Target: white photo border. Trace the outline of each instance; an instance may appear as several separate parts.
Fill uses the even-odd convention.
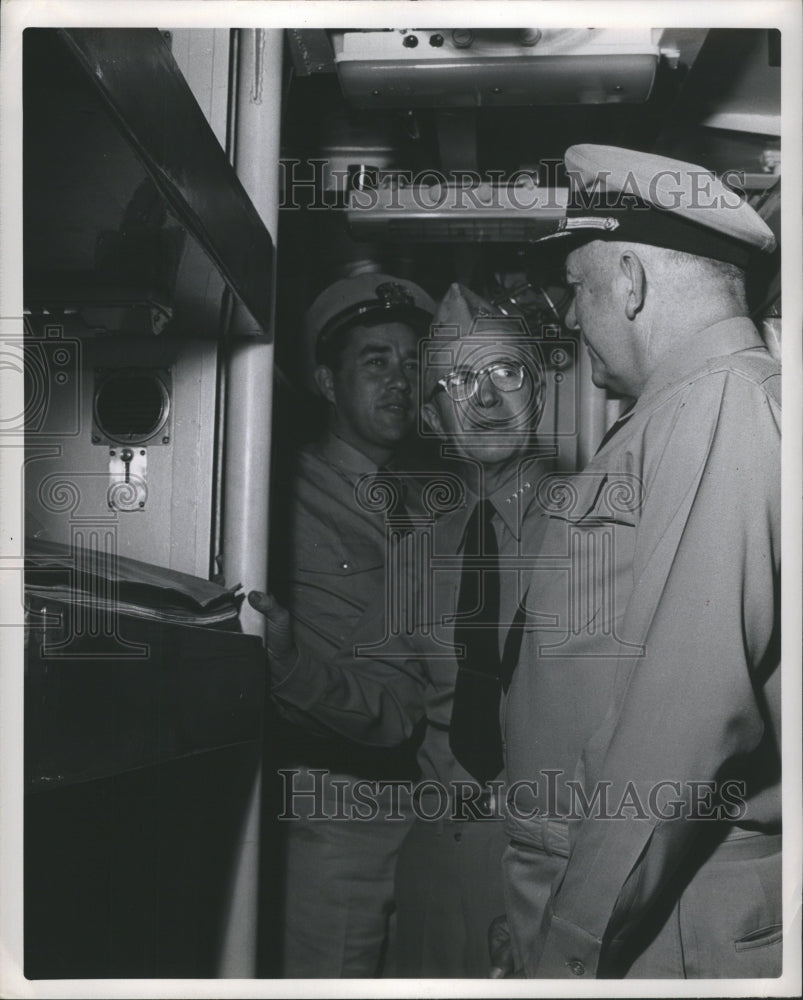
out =
[[[779,28],[782,34],[782,132],[783,166],[782,255],[784,396],[783,435],[783,733],[784,891],[784,975],[780,980],[597,981],[427,980],[316,981],[219,979],[209,980],[26,980],[22,971],[22,847],[23,629],[8,625],[0,638],[0,997],[133,997],[490,996],[796,996],[801,992],[801,784],[801,466],[801,375],[803,368],[799,331],[803,328],[801,229],[803,82],[803,9],[797,0],[649,0],[588,0],[409,2],[339,2],[246,0],[138,0],[129,3],[106,0],[2,0],[0,46],[0,150],[2,154],[0,202],[0,320],[22,324],[22,31],[27,27],[145,27],[182,28],[397,27],[518,27],[536,22],[539,27],[605,26],[618,27]],[[0,547],[0,621],[23,624],[19,598],[22,448],[0,445],[0,512],[3,526]],[[4,378],[2,407],[13,413],[22,413],[22,386]]]

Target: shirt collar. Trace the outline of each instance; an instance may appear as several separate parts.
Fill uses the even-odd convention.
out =
[[[363,475],[376,472],[378,468],[377,464],[363,453],[332,432],[328,430],[318,445],[319,452],[324,461],[338,469],[342,474],[355,481]]]
[[[745,316],[724,320],[680,339],[660,357],[639,398],[637,406],[661,390],[679,381],[685,376],[699,370],[710,359],[739,352],[746,349],[764,346],[760,336],[751,320]]]
[[[538,479],[537,470],[538,458],[529,458],[513,467],[505,477],[486,495],[498,516],[515,538],[521,538],[521,524],[535,497]],[[479,496],[477,478],[476,474],[467,477],[467,519],[476,502],[483,498]]]

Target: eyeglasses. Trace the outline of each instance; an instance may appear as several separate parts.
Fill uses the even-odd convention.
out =
[[[511,392],[520,389],[524,382],[525,365],[507,362],[496,362],[476,371],[467,370],[451,372],[436,383],[435,393],[441,388],[454,402],[465,402],[475,395],[483,376],[487,375],[494,386],[502,392]]]

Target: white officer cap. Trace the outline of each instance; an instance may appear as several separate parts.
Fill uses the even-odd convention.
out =
[[[753,252],[773,252],[777,241],[770,228],[743,198],[703,167],[659,155],[610,146],[582,144],[567,148],[564,160],[570,183],[570,197],[565,218],[559,221],[557,231],[535,242],[541,243],[553,240],[569,252],[578,246],[598,239],[650,244],[744,266]]]
[[[373,324],[379,321],[405,323],[422,336],[426,334],[436,305],[428,294],[414,282],[382,273],[369,273],[339,280],[327,287],[315,300],[304,316],[302,322],[302,336],[305,377],[309,388],[317,392],[313,377],[314,369],[319,362],[321,347],[333,337],[358,324]]]

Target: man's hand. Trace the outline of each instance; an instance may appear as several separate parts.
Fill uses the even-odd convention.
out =
[[[276,658],[287,656],[294,649],[293,632],[289,612],[277,602],[271,594],[267,594],[257,591],[251,591],[248,595],[248,601],[253,608],[265,616],[267,623],[267,649],[270,656]]]
[[[494,918],[488,929],[488,944],[491,963],[490,978],[506,978],[513,974],[515,966],[512,945],[507,918],[504,914]]]

